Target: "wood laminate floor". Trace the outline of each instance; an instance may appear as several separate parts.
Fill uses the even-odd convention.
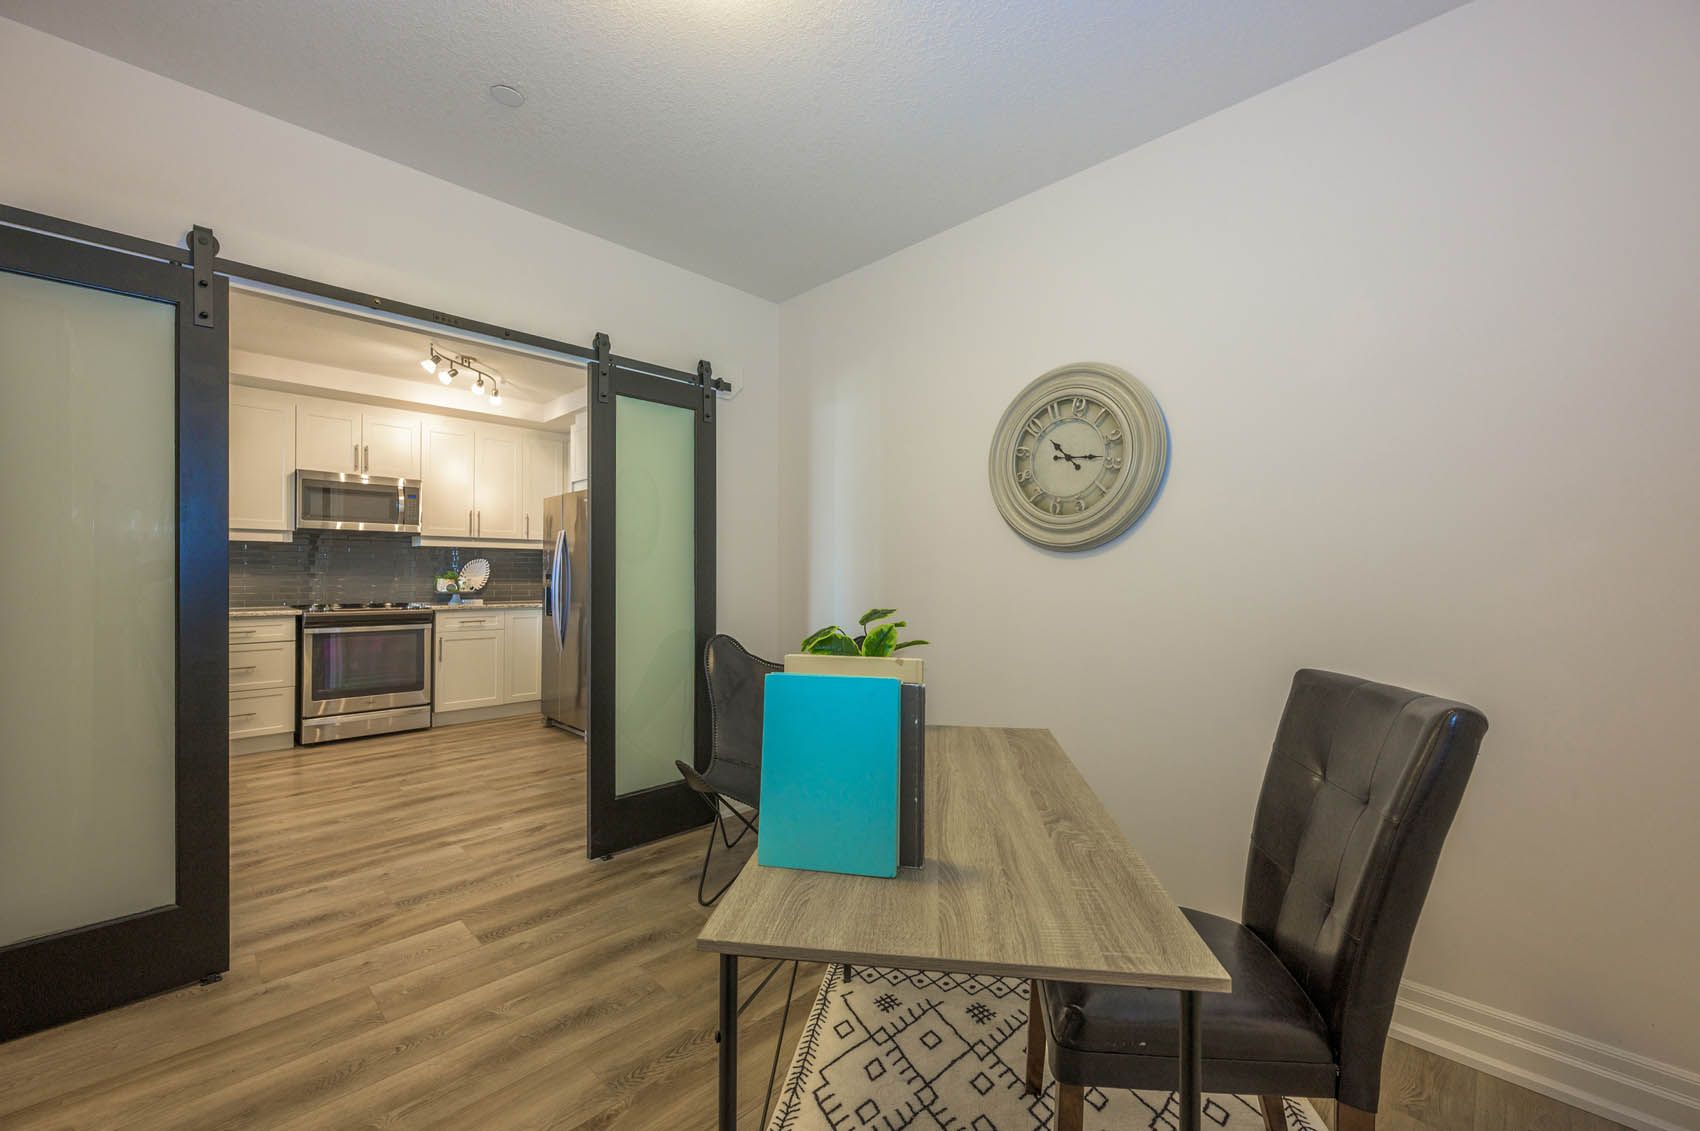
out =
[[[232,776],[232,969],[220,984],[181,990],[0,1046],[0,1129],[131,1131],[422,1129],[707,1129],[714,1124],[716,964],[693,944],[707,913],[693,899],[704,833],[697,832],[599,863],[584,857],[584,745],[531,719],[511,719],[234,759]],[[1390,1131],[1620,1131],[1614,1124],[1393,1041],[1386,1060],[1381,1126]],[[785,991],[783,973],[751,1006],[741,1029],[742,1127],[756,1128]],[[821,969],[802,967],[786,1036],[785,1064],[819,982]],[[745,961],[746,993],[767,966]]]
[[[706,913],[694,900],[703,830],[599,863],[585,858],[583,743],[527,717],[233,759],[232,781],[232,963],[221,983],[181,990],[0,1046],[0,1129],[333,1129],[712,1128],[716,1075],[716,959],[693,948]],[[740,1032],[745,1126],[756,1128],[787,979],[782,973],[749,1009]],[[787,1040],[793,1045],[822,972],[805,966],[799,976]],[[745,984],[752,989],[766,965],[745,962]]]

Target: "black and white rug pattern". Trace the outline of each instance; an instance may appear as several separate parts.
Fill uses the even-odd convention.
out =
[[[1028,983],[1024,980],[856,966],[847,981],[842,966],[829,966],[769,1122],[768,1131],[1034,1131],[1052,1127],[1056,1091],[1052,1079],[1041,1096],[1028,1096],[1023,1089],[1028,1011]],[[1172,1093],[1087,1089],[1085,1131],[1168,1131],[1179,1126]],[[1204,1126],[1236,1131],[1264,1131],[1256,1097],[1207,1095]],[[1306,1100],[1286,1100],[1291,1131],[1323,1131],[1324,1125]]]

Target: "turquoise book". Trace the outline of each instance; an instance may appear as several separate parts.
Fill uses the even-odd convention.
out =
[[[883,877],[896,876],[899,844],[899,765],[901,684],[897,679],[776,673],[766,676],[758,860],[763,865]]]

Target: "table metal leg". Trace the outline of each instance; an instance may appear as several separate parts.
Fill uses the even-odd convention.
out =
[[[720,958],[719,989],[719,1040],[718,1125],[719,1131],[735,1131],[737,1120],[737,1072],[738,1064],[737,1039],[738,1017],[738,961],[736,955],[722,954]]]
[[[1200,1131],[1202,1120],[1202,1047],[1199,1011],[1199,994],[1195,991],[1180,991],[1179,1018],[1180,1065],[1178,1098],[1180,1131]]]

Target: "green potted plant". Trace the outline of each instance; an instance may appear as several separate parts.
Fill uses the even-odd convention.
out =
[[[893,619],[898,611],[894,608],[873,608],[858,619],[858,633],[854,635],[837,625],[824,627],[804,637],[798,653],[786,655],[785,668],[789,672],[886,676],[912,683],[924,683],[924,665],[921,659],[896,655],[900,651],[928,644],[924,639],[900,639],[899,630],[908,626],[905,620]]]
[[[453,593],[458,592],[458,572],[452,569],[447,569],[438,573],[435,578],[436,593]]]

